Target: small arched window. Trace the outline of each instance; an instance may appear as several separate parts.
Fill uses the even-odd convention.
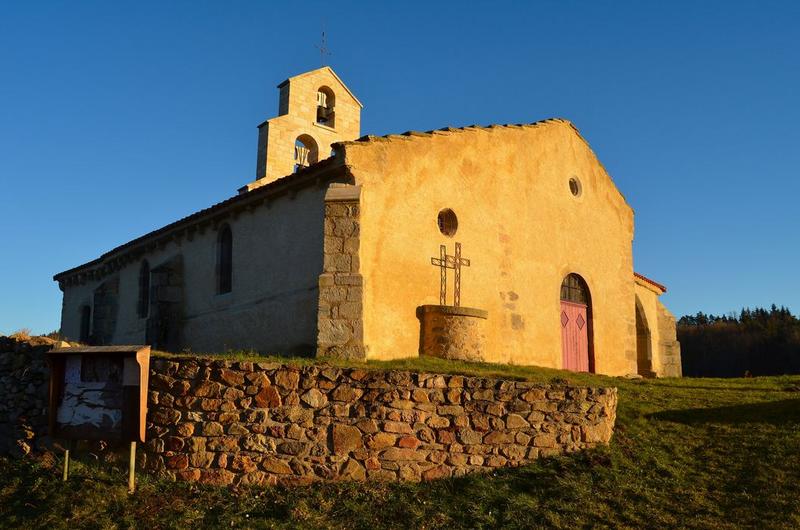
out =
[[[318,89],[317,96],[317,123],[333,128],[335,125],[335,96],[333,92],[330,88],[323,86]]]
[[[294,171],[310,166],[318,161],[318,150],[316,142],[312,137],[306,134],[302,134],[296,139],[294,149]]]
[[[232,261],[233,257],[232,238],[232,233],[229,225],[226,224],[220,229],[218,239],[218,255],[217,280],[218,294],[230,293],[232,289]]]
[[[144,260],[141,264],[139,274],[138,296],[137,313],[140,318],[146,318],[149,312],[150,294],[150,267],[148,261]]]
[[[79,340],[81,343],[88,344],[90,339],[91,321],[91,308],[88,304],[81,307],[80,321]]]
[[[583,279],[578,275],[573,273],[566,276],[562,282],[561,289],[561,293],[560,297],[562,301],[566,301],[583,304],[588,304],[589,300],[588,289]]]

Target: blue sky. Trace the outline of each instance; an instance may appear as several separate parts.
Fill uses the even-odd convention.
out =
[[[800,79],[800,2],[598,2],[580,1],[500,2],[338,2],[272,2],[3,2],[0,12],[0,333],[26,327],[42,333],[59,327],[61,295],[51,275],[94,258],[110,248],[227,197],[254,175],[257,124],[277,112],[277,84],[288,76],[320,66],[317,44],[323,22],[332,54],[327,61],[363,101],[362,133],[378,134],[474,124],[530,122],[556,116],[571,119],[584,134],[636,212],[635,269],[669,286],[665,301],[676,315],[702,311],[719,313],[776,302],[800,313],[800,286],[796,274],[799,257]]]

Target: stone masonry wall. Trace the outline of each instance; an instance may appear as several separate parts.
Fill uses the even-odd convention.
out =
[[[55,341],[43,337],[35,337],[29,340],[18,340],[10,337],[0,336],[0,454],[24,455],[42,447],[47,433],[47,415],[49,372],[43,352],[50,351]]]
[[[658,346],[660,350],[661,364],[661,377],[682,377],[682,372],[681,353],[680,344],[677,340],[676,323],[675,317],[670,313],[662,303],[658,300],[657,307],[658,313],[657,322],[660,340]]]
[[[417,316],[420,321],[420,339],[419,356],[425,355],[455,360],[484,361],[486,335],[485,331],[488,312],[472,308],[431,305],[417,307]]]
[[[173,478],[215,484],[302,484],[320,480],[426,480],[524,464],[539,457],[573,452],[610,441],[616,416],[617,392],[615,388],[583,388],[451,375],[339,368],[323,365],[299,366],[187,357],[151,360],[147,441],[140,455],[140,465]],[[56,342],[40,337],[23,342],[0,336],[0,453],[20,456],[54,447],[47,435],[48,370],[43,356]]]
[[[178,360],[152,359],[145,466],[178,479],[216,484],[295,484],[321,480],[423,480],[463,475],[470,472],[520,465],[539,457],[575,451],[610,441],[616,414],[617,393],[615,388],[578,388],[463,376],[337,368],[328,366],[295,367],[262,363],[187,358]]]
[[[343,184],[331,184],[325,198],[324,243],[324,255],[323,272],[319,278],[318,335],[317,354],[343,358],[364,359],[366,354],[363,345],[363,278],[360,272],[359,252],[360,230],[360,187]]]

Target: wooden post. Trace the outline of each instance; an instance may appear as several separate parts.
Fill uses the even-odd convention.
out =
[[[65,452],[64,453],[63,476],[63,481],[67,481],[69,473],[70,451],[70,442],[66,442]]]
[[[128,483],[129,489],[129,493],[134,493],[135,489],[135,476],[136,454],[136,441],[132,441],[130,447],[129,474],[129,479]]]

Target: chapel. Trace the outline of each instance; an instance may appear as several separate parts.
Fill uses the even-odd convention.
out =
[[[250,349],[264,354],[333,356],[358,359],[389,359],[418,356],[429,345],[470,350],[469,360],[539,366],[614,375],[681,376],[680,347],[675,335],[675,319],[659,299],[667,288],[633,270],[634,213],[586,141],[571,122],[554,118],[532,123],[451,128],[377,136],[360,136],[361,102],[329,66],[288,78],[279,85],[278,115],[259,124],[255,176],[225,200],[123,244],[54,277],[63,293],[61,332],[69,339],[91,344],[150,344],[156,350],[203,353]],[[431,310],[441,318],[426,328],[425,317]]]

